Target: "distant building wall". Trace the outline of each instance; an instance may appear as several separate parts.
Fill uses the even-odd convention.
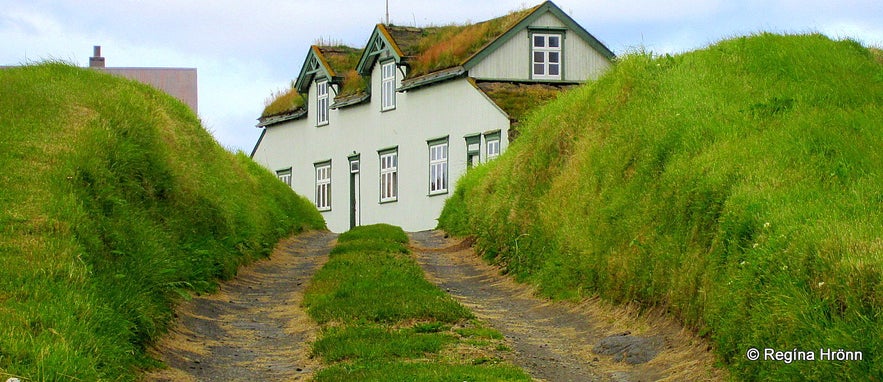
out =
[[[197,68],[155,68],[133,67],[105,67],[105,58],[101,56],[100,46],[95,45],[93,55],[90,59],[90,68],[100,70],[115,75],[148,84],[162,90],[185,103],[196,113],[198,113]]]

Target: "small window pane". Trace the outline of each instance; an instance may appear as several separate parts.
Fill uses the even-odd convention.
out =
[[[558,63],[559,61],[559,53],[557,52],[549,52],[549,62],[552,63]]]
[[[556,36],[549,36],[548,39],[548,47],[555,48],[559,47],[560,45],[560,37]]]
[[[545,47],[545,36],[539,35],[535,35],[534,38],[534,47]]]
[[[559,65],[555,64],[550,64],[549,67],[549,75],[551,76],[555,76],[559,75]]]
[[[544,52],[534,52],[534,56],[533,54],[534,59],[534,63],[541,63],[545,62],[545,56]]]
[[[534,67],[534,74],[539,75],[543,75],[545,74],[544,65],[542,64],[535,64]]]

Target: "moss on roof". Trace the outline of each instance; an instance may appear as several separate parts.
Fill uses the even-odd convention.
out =
[[[337,97],[349,96],[365,92],[368,85],[368,79],[359,76],[355,68],[364,50],[341,45],[333,46],[313,46],[318,52],[318,57],[330,70],[330,75],[337,77],[341,80],[341,90]],[[274,94],[265,102],[265,108],[261,115],[260,119],[295,112],[304,107],[304,99],[293,86],[291,88]]]
[[[265,107],[260,118],[264,118],[293,112],[303,107],[304,103],[304,99],[296,90],[293,86],[286,90],[279,91],[270,96],[265,102]]]
[[[477,84],[480,89],[491,98],[491,100],[507,113],[512,120],[519,121],[530,111],[557,97],[562,92],[574,87],[572,85],[564,86],[554,86],[540,83],[522,84],[503,82],[481,82]]]
[[[438,27],[416,28],[389,26],[387,28],[398,46],[408,58],[410,67],[409,77],[415,77],[460,65],[487,45],[502,35],[521,21],[541,5],[513,12],[505,16],[474,24],[460,25],[453,25]]]
[[[363,53],[363,49],[358,49],[346,46],[339,45],[337,46],[330,46],[318,47],[323,57],[334,72],[332,75],[337,76],[342,78],[341,89],[337,97],[344,97],[365,92],[368,86],[368,82],[367,78],[361,77],[355,69]]]

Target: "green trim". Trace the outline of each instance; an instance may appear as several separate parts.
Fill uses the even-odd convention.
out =
[[[380,155],[395,151],[398,151],[399,146],[397,144],[396,146],[392,146],[384,148],[377,150],[377,153]]]
[[[445,136],[434,138],[429,139],[426,141],[429,146],[431,146],[443,143],[449,143],[449,135],[445,135]]]
[[[568,29],[564,27],[537,26],[536,26],[527,26],[527,30],[531,32],[546,33],[553,33],[566,32]]]
[[[259,137],[250,155],[250,158],[253,159],[261,143],[264,138],[267,131],[267,129],[263,128]]]
[[[480,62],[514,37],[521,31],[527,28],[535,21],[545,13],[550,12],[555,16],[571,31],[584,40],[592,47],[608,60],[612,60],[616,57],[614,53],[554,4],[550,1],[547,1],[516,25],[468,59],[464,62],[463,66],[467,71],[474,67]]]
[[[295,87],[299,93],[303,94],[307,93],[311,84],[321,78],[328,79],[330,84],[334,76],[331,74],[333,70],[325,66],[326,62],[319,49],[316,45],[311,46],[297,79],[295,82]]]
[[[475,158],[480,164],[481,158],[481,139],[482,135],[479,133],[475,133],[464,137],[466,144],[466,160],[467,168],[472,168],[475,164]],[[475,146],[475,149],[470,149],[470,146]]]
[[[372,69],[378,58],[384,51],[388,52],[397,63],[402,61],[402,57],[398,52],[397,46],[382,24],[376,24],[374,30],[356,67],[356,71],[363,76],[370,76]],[[382,43],[384,47],[380,48],[378,42]]]
[[[361,215],[361,163],[360,154],[354,154],[349,156],[348,155],[349,193],[349,213],[350,229],[360,225]],[[359,190],[358,197],[356,191],[356,176],[359,180],[358,185]],[[353,172],[353,164],[354,162],[358,163],[358,169]],[[359,219],[355,219],[358,211]]]

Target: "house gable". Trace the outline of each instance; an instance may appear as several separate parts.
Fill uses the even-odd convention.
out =
[[[333,81],[336,75],[336,73],[328,63],[318,46],[311,46],[300,72],[295,82],[295,87],[299,93],[303,94],[307,93],[312,82],[316,79],[324,78]]]
[[[404,59],[405,55],[392,36],[388,28],[383,24],[377,24],[374,29],[366,47],[356,67],[356,72],[365,77],[370,77],[374,65],[381,57],[393,57],[397,63],[401,63]],[[411,29],[419,31],[416,27]]]
[[[615,58],[615,54],[558,7],[550,1],[546,1],[535,9],[515,25],[475,54],[470,57],[463,63],[463,67],[467,70],[471,69],[495,51],[521,32],[529,27],[548,13],[556,17],[563,26],[563,30],[575,34],[584,40],[594,49],[607,59],[611,60]]]

